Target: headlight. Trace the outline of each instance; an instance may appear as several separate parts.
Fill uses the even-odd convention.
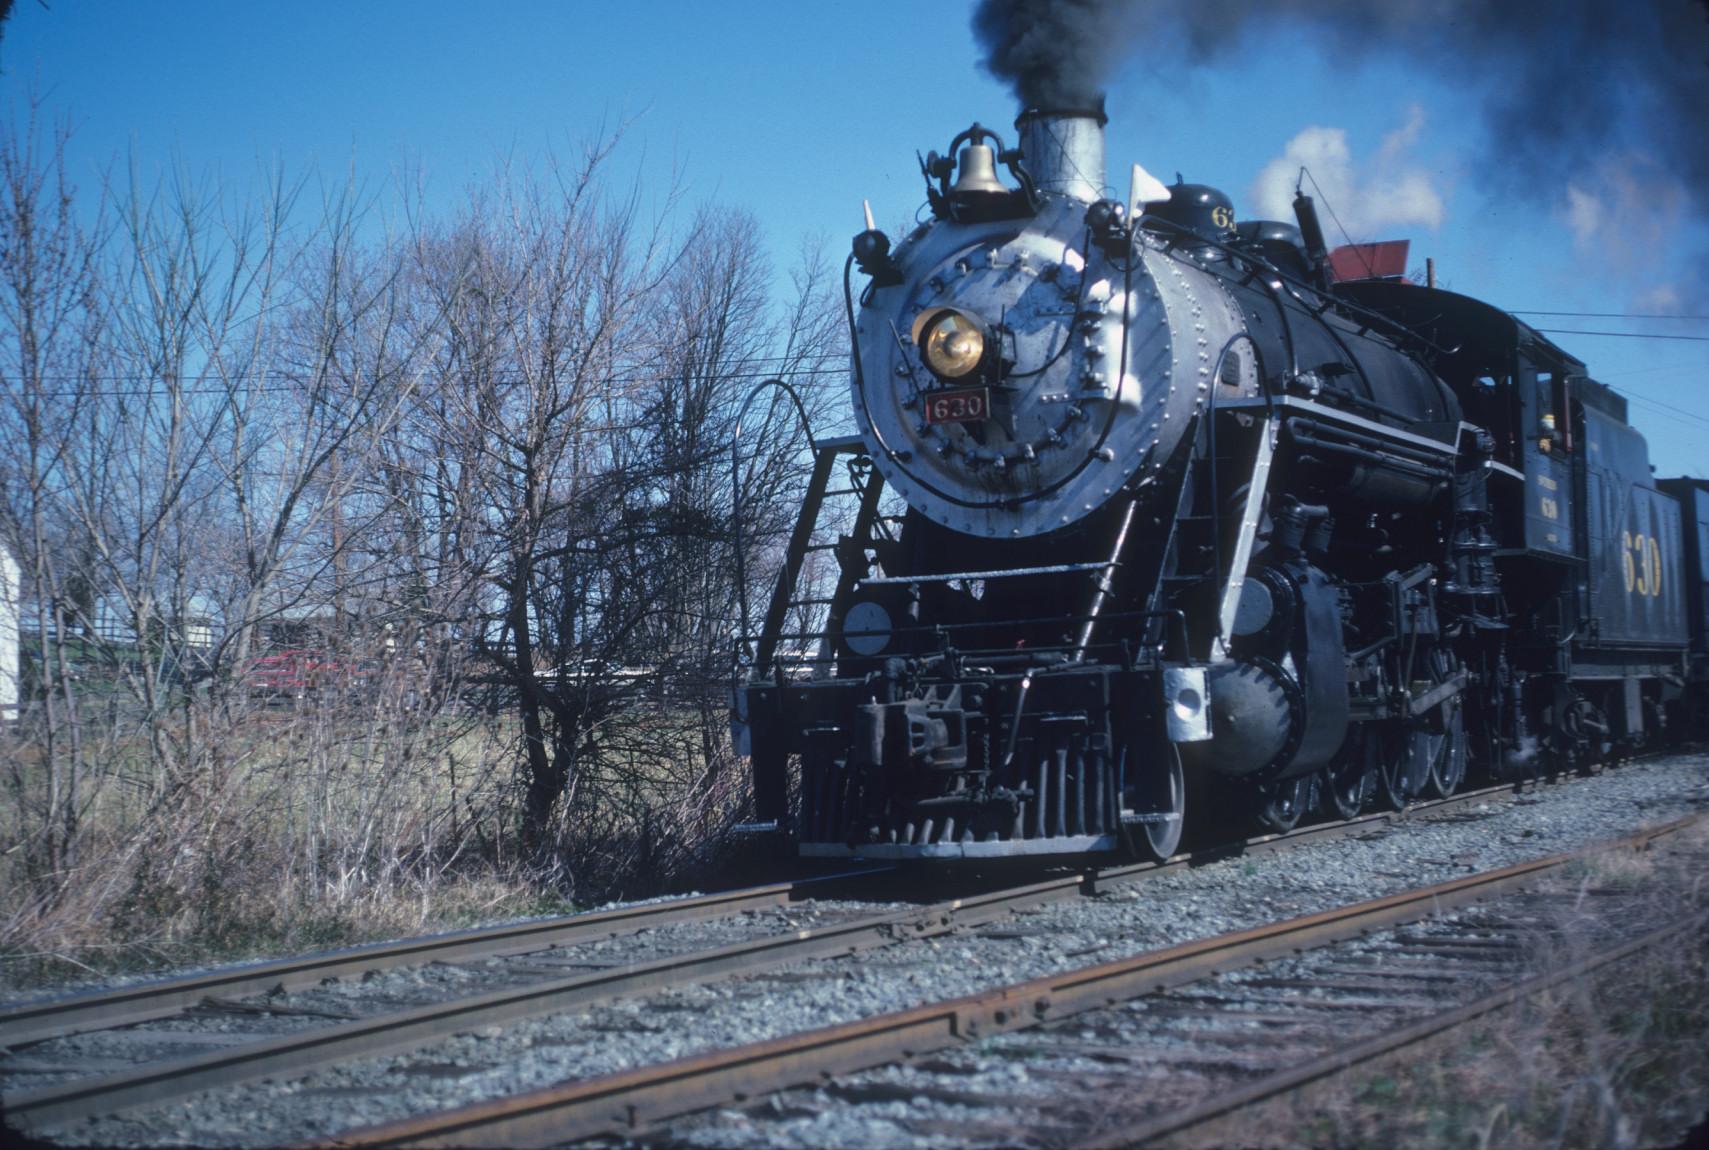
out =
[[[945,308],[922,314],[915,324],[914,339],[928,368],[938,377],[945,380],[958,380],[974,374],[986,357],[986,339],[983,325],[973,316],[953,309]]]

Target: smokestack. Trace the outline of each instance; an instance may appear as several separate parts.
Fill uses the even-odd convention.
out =
[[[1092,106],[1079,108],[1050,108],[1032,107],[1023,111],[1016,121],[1025,166],[1040,191],[1057,193],[1087,202],[1104,198],[1105,174],[1104,128],[1107,121],[1101,95]]]

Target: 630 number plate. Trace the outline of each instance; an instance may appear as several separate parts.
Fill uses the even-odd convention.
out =
[[[929,424],[984,421],[990,417],[989,392],[987,388],[974,388],[928,393],[924,398],[925,420]]]

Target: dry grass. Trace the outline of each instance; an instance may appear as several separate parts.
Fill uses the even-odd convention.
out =
[[[553,913],[616,896],[646,896],[705,877],[744,798],[739,772],[709,773],[680,716],[640,712],[626,720],[623,738],[587,761],[583,778],[561,812],[553,867],[543,873],[517,850],[520,802],[516,724],[511,718],[393,711],[341,705],[249,708],[219,727],[212,712],[198,716],[200,754],[174,777],[162,781],[143,746],[115,737],[83,774],[79,823],[70,849],[46,850],[55,827],[28,801],[46,791],[42,772],[29,768],[29,745],[0,746],[0,756],[16,751],[12,798],[0,811],[0,989],[18,990],[262,955],[344,945],[525,914]]]

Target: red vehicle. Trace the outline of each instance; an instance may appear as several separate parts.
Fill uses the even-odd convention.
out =
[[[327,652],[311,649],[287,649],[260,656],[253,660],[244,676],[244,683],[252,695],[293,699],[301,699],[315,693],[356,690],[366,684],[370,676],[366,668],[354,663],[338,660]]]

